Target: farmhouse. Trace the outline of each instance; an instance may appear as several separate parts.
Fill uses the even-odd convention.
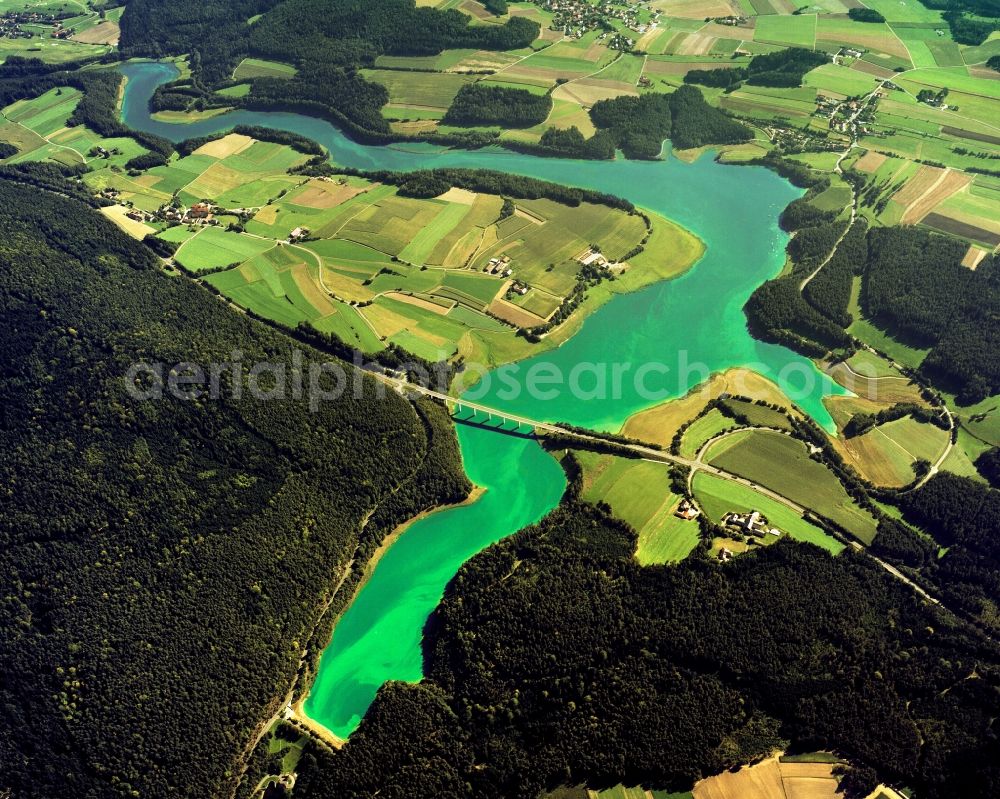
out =
[[[691,520],[698,517],[700,514],[700,510],[685,497],[680,503],[674,514],[678,517],[687,520]]]
[[[588,249],[578,260],[581,265],[586,266],[595,265],[601,267],[606,266],[608,262],[607,258],[601,253],[592,249]]]
[[[296,227],[290,232],[288,241],[291,243],[298,241],[306,237],[310,232],[308,228],[304,227]]]
[[[211,211],[211,206],[205,203],[196,203],[189,209],[188,216],[193,219],[206,219]]]
[[[749,535],[756,536],[762,536],[768,531],[766,518],[757,510],[753,510],[748,514],[741,514],[734,512],[727,513],[723,518],[723,523],[728,526],[733,527]]]

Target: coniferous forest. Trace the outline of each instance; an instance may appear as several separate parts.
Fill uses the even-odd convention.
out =
[[[999,706],[1000,656],[994,644],[935,609],[918,604],[911,591],[860,554],[834,557],[810,546],[779,542],[720,568],[695,557],[673,567],[640,567],[633,558],[635,533],[597,508],[569,500],[546,520],[481,553],[463,567],[425,630],[426,680],[419,685],[387,684],[346,748],[332,755],[313,747],[300,763],[296,795],[345,799],[375,796],[530,797],[561,784],[611,785],[620,782],[686,790],[693,780],[759,756],[791,739],[798,747],[835,749],[876,770],[880,778],[904,781],[924,797],[992,798],[1000,787],[1000,752],[994,727]]]
[[[966,247],[961,241],[919,228],[902,226],[865,230],[863,223],[857,221],[823,269],[801,290],[802,281],[826,259],[846,223],[799,215],[794,202],[781,217],[786,227],[802,226],[787,248],[796,265],[790,274],[768,282],[756,290],[744,308],[751,328],[758,337],[780,343],[816,358],[831,350],[848,351],[855,345],[845,329],[853,320],[848,312],[853,276],[861,275],[860,307],[865,316],[903,342],[930,350],[920,366],[920,372],[937,386],[955,393],[962,404],[976,403],[1000,391],[1000,260],[990,256],[973,272],[960,264]]]
[[[239,776],[225,773],[299,672],[302,649],[322,648],[321,608],[341,578],[349,584],[388,531],[424,508],[465,497],[468,489],[447,415],[435,405],[414,406],[390,391],[379,399],[370,380],[356,399],[351,392],[312,411],[304,397],[261,401],[232,395],[238,381],[222,377],[222,399],[133,400],[125,391],[131,364],[188,362],[293,365],[294,341],[226,308],[187,280],[165,276],[151,252],[79,202],[27,185],[15,171],[0,180],[0,317],[3,375],[0,385],[0,481],[4,494],[0,547],[3,600],[0,604],[0,784],[16,797],[217,796],[229,794]],[[303,374],[326,356],[301,346]],[[266,372],[260,386],[274,389]]]

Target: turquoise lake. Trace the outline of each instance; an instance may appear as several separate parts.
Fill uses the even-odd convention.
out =
[[[223,131],[241,123],[265,126],[302,134],[327,147],[335,163],[361,169],[409,170],[442,167],[490,168],[619,195],[676,221],[696,234],[707,245],[704,257],[684,275],[631,294],[617,296],[587,319],[580,331],[560,348],[490,373],[472,392],[479,401],[541,420],[565,422],[616,431],[633,412],[681,395],[713,372],[745,365],[776,381],[802,409],[829,430],[833,422],[821,398],[843,392],[804,358],[784,348],[752,339],[741,308],[754,289],[781,269],[787,237],[776,224],[779,213],[802,192],[764,168],[721,165],[706,155],[690,165],[672,157],[650,162],[551,159],[517,154],[493,148],[476,151],[445,150],[428,145],[376,147],[353,143],[329,122],[290,113],[236,111],[190,124],[164,123],[151,118],[147,102],[157,86],[177,76],[173,65],[150,62],[122,66],[128,80],[121,113],[126,124],[176,141]],[[458,437],[467,474],[486,494],[473,504],[440,512],[415,522],[385,554],[369,580],[338,623],[305,706],[309,716],[343,738],[351,733],[385,680],[420,680],[422,665],[420,642],[423,625],[462,563],[488,545],[541,518],[558,503],[565,484],[561,468],[533,441],[459,424]],[[564,385],[528,393],[523,378],[531,370],[567,375],[581,369],[576,395]],[[611,364],[628,365],[618,391],[595,392],[597,374],[610,374]],[[635,372],[649,363],[644,380],[636,382]]]

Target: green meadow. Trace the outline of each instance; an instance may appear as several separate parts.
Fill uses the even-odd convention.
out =
[[[606,502],[616,516],[629,523],[639,533],[637,560],[644,565],[679,561],[686,557],[699,542],[699,528],[696,522],[681,519],[673,514],[681,498],[670,491],[667,473],[667,467],[663,464],[580,451],[575,454],[584,470],[583,498],[592,502]]]
[[[874,537],[876,524],[873,517],[855,504],[834,474],[827,467],[812,459],[803,443],[786,435],[764,431],[748,431],[735,434],[715,444],[706,455],[711,464],[760,484],[802,506],[813,510],[851,531],[859,540],[869,544]]]
[[[745,513],[757,509],[769,520],[772,525],[796,540],[814,544],[836,554],[845,549],[843,545],[820,528],[806,521],[787,506],[768,497],[761,495],[750,488],[726,479],[702,472],[694,476],[693,489],[695,498],[711,520],[718,522],[729,512]]]

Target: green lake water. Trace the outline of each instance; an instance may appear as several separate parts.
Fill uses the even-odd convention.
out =
[[[823,395],[845,393],[805,359],[786,349],[752,339],[741,308],[754,289],[781,269],[787,237],[776,225],[780,211],[802,192],[764,168],[724,166],[705,156],[690,165],[673,158],[652,162],[598,162],[540,158],[493,149],[474,151],[444,150],[427,145],[375,147],[354,143],[326,121],[289,113],[236,111],[191,124],[162,123],[150,118],[147,101],[156,87],[178,74],[171,64],[135,63],[121,68],[128,77],[122,117],[129,125],[176,141],[226,130],[238,124],[254,124],[290,131],[312,138],[328,148],[335,163],[356,168],[403,170],[439,167],[486,168],[527,175],[622,196],[682,224],[701,238],[708,248],[700,262],[682,277],[614,298],[586,320],[580,331],[560,348],[488,374],[469,394],[482,402],[535,418],[615,431],[634,412],[682,394],[715,371],[746,365],[774,380],[818,423],[832,430],[832,420],[822,402]],[[467,475],[487,491],[478,502],[438,513],[415,522],[384,555],[370,579],[338,623],[305,706],[309,716],[343,738],[351,733],[385,680],[420,680],[422,667],[420,641],[424,623],[462,563],[486,546],[537,520],[557,504],[565,483],[560,467],[533,441],[459,424],[458,435]],[[529,391],[528,374],[534,372],[536,390]]]

